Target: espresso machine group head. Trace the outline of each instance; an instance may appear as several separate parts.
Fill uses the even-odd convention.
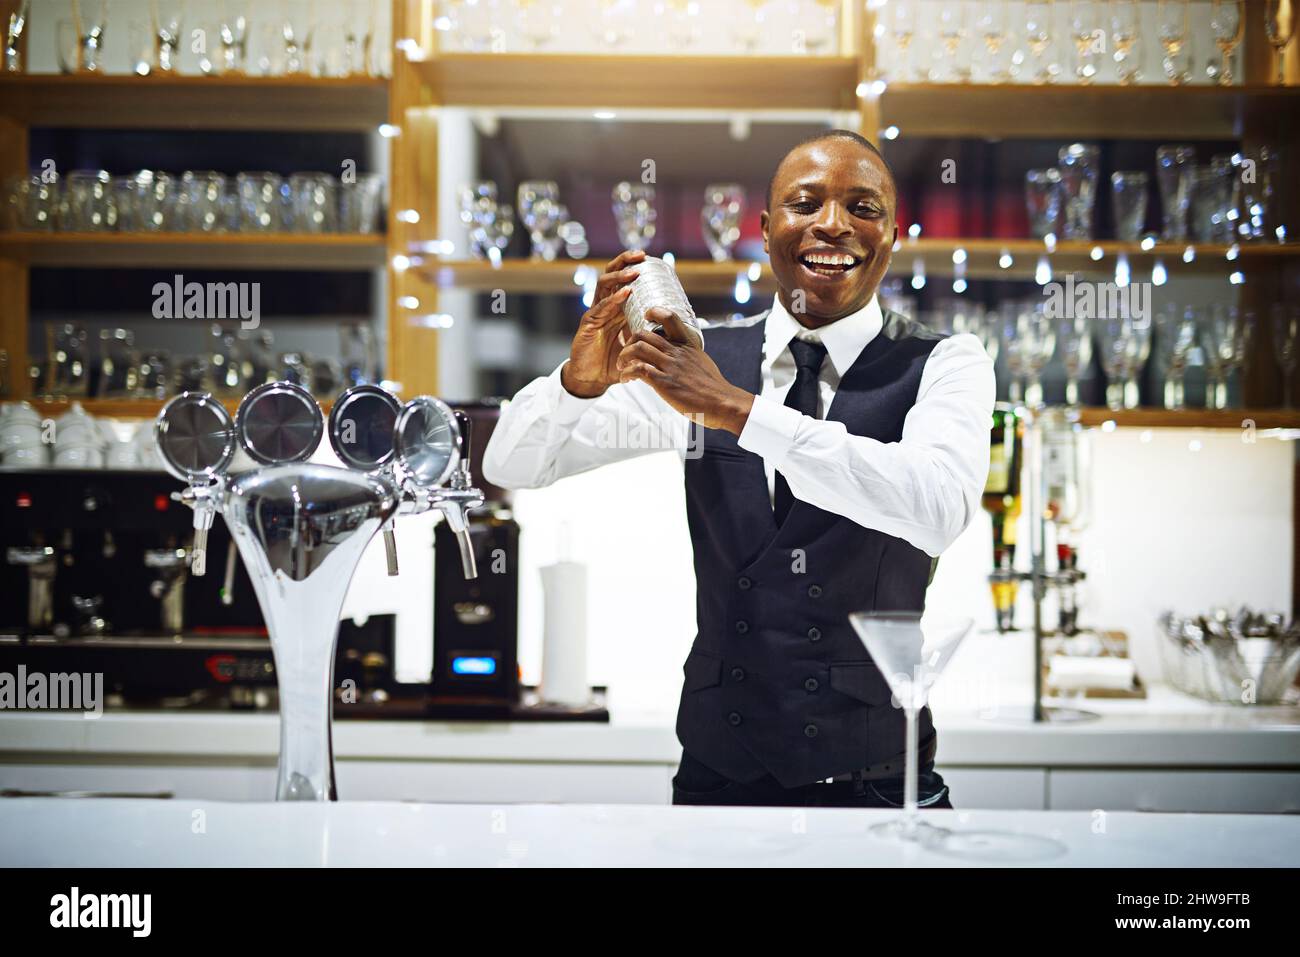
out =
[[[334,661],[340,615],[348,586],[369,540],[383,530],[390,574],[398,573],[392,523],[397,515],[440,510],[459,541],[465,577],[476,577],[474,554],[468,532],[467,513],[484,502],[469,473],[469,419],[433,397],[420,396],[403,405],[387,391],[366,384],[346,391],[336,402],[327,425],[331,444],[346,468],[307,463],[327,429],[320,408],[308,392],[293,383],[275,382],[259,386],[242,400],[233,421],[223,405],[206,393],[185,393],[170,401],[156,420],[157,443],[170,473],[187,485],[176,497],[194,510],[193,576],[205,574],[207,533],[216,514],[222,514],[247,568],[270,634],[280,694],[281,738],[277,798],[283,800],[336,800],[331,739]],[[260,467],[237,474],[229,472],[237,443]]]

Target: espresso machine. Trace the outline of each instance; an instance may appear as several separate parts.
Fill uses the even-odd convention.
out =
[[[385,537],[389,575],[398,574],[394,519],[399,515],[439,510],[458,545],[463,576],[477,577],[477,561],[468,529],[468,512],[484,502],[470,475],[470,419],[433,397],[419,396],[403,405],[377,386],[360,385],[341,395],[330,416],[329,439],[344,468],[307,463],[326,431],[322,412],[308,391],[288,382],[259,385],[241,401],[235,419],[210,394],[185,393],[168,402],[155,423],[159,449],[169,472],[186,485],[177,498],[192,510],[193,543],[190,552],[190,575],[206,573],[208,540],[217,513],[223,516],[249,572],[270,636],[279,691],[281,736],[277,794],[279,800],[337,800],[331,742],[335,655],[339,620],[348,585],[367,544],[378,533]],[[237,442],[259,467],[237,475],[229,473]]]

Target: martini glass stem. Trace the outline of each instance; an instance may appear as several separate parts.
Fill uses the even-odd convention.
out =
[[[918,711],[914,705],[905,709],[906,723],[906,738],[903,830],[904,836],[910,838],[916,834],[918,822]]]

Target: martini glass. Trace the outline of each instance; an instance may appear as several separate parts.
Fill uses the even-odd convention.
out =
[[[974,626],[969,617],[949,621],[925,620],[917,612],[858,612],[850,615],[850,621],[905,713],[906,731],[904,806],[902,818],[876,824],[871,829],[874,835],[887,840],[916,842],[929,845],[946,839],[950,831],[920,821],[918,811],[918,715],[926,703],[931,688],[961,642]]]

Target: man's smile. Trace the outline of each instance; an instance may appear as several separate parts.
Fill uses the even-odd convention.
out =
[[[816,281],[838,281],[847,276],[864,263],[864,257],[849,251],[825,246],[820,246],[801,251],[796,258],[802,273],[812,277]]]

